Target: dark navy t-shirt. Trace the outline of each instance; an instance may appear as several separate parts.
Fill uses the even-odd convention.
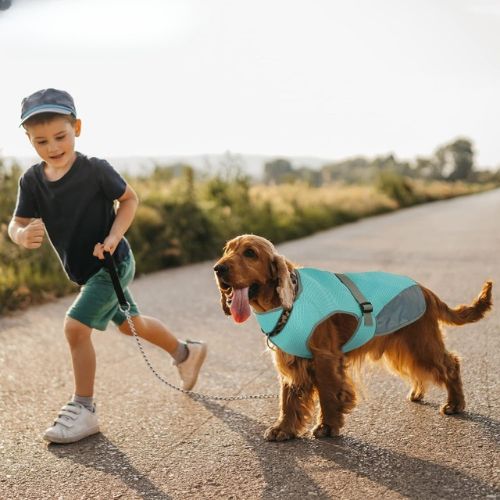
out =
[[[102,267],[102,262],[93,255],[94,246],[98,242],[102,243],[109,233],[115,218],[114,201],[122,196],[126,189],[126,182],[107,161],[96,158],[88,158],[78,152],[76,159],[68,172],[58,181],[49,181],[44,174],[44,162],[37,164],[29,168],[20,179],[15,216],[27,218],[42,218],[51,242],[57,253],[66,272],[71,280],[82,285]],[[123,237],[114,253],[115,261],[120,263],[128,254],[130,249],[127,241]]]

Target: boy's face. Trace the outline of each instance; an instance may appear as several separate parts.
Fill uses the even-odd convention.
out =
[[[57,169],[66,169],[70,167],[74,161],[75,157],[75,138],[80,136],[81,122],[78,118],[74,124],[64,117],[57,117],[47,122],[26,126],[26,133],[31,143],[40,157],[49,167]]]

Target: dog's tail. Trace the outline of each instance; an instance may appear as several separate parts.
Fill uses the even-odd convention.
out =
[[[432,294],[436,308],[438,319],[445,323],[452,325],[462,325],[475,322],[484,317],[485,313],[492,308],[492,281],[486,281],[480,293],[471,305],[460,305],[455,308],[451,308],[443,302],[434,294]]]

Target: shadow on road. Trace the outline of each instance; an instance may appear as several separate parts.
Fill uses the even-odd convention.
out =
[[[262,436],[264,429],[262,423],[232,409],[211,402],[201,401],[203,405],[217,418],[221,420],[233,431],[241,434],[250,445],[262,464],[261,468],[266,480],[267,488],[262,494],[263,498],[268,498],[286,484],[294,491],[313,491],[321,497],[326,493],[321,486],[312,479],[304,465],[313,456],[318,457],[327,462],[333,474],[351,471],[404,496],[412,498],[432,497],[443,495],[451,497],[455,493],[461,498],[471,498],[480,495],[498,495],[500,491],[493,486],[452,467],[394,451],[350,436],[324,440],[302,439],[279,443],[267,443]],[[460,418],[479,422],[484,425],[485,417],[470,414]]]
[[[460,414],[450,415],[446,417],[476,424],[491,438],[493,444],[497,444],[499,442],[500,432],[500,423],[499,421],[480,414],[467,411]],[[420,406],[428,406],[438,411],[441,405],[425,401],[413,402]]]
[[[500,491],[493,486],[458,469],[396,451],[350,436],[324,440],[310,439],[299,439],[281,443],[267,443],[262,436],[266,425],[235,410],[210,401],[200,400],[200,404],[232,431],[243,437],[261,464],[260,468],[266,485],[261,498],[269,498],[284,490],[316,495],[320,498],[331,498],[323,485],[314,479],[314,470],[329,471],[332,475],[332,484],[335,484],[335,474],[341,475],[349,471],[406,497],[413,498],[453,496],[468,498],[491,495],[496,497]],[[61,460],[66,460],[104,473],[114,477],[127,487],[148,498],[170,499],[169,495],[160,489],[132,465],[127,455],[105,436],[98,434],[77,443],[66,445],[49,444],[48,451]],[[457,418],[477,424],[486,430],[489,438],[498,439],[499,422],[479,414],[465,413]],[[434,407],[433,403],[420,403]]]
[[[500,437],[500,422],[496,420],[490,418],[479,414],[468,412],[467,411],[462,414],[453,417],[460,420],[470,421],[478,425],[485,430],[488,435],[492,440],[493,443],[498,444]]]
[[[142,497],[155,498],[167,500],[171,497],[160,489],[132,465],[126,454],[123,452],[103,434],[98,434],[73,444],[63,444],[65,445],[50,444],[47,450],[60,459],[67,460],[107,474],[116,478],[129,488],[136,491]]]

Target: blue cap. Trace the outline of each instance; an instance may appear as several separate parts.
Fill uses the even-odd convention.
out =
[[[33,116],[42,113],[52,112],[64,115],[73,115],[76,119],[76,109],[73,99],[70,94],[65,91],[64,91],[51,88],[38,91],[23,99],[22,104],[21,121],[21,125],[27,120]]]

